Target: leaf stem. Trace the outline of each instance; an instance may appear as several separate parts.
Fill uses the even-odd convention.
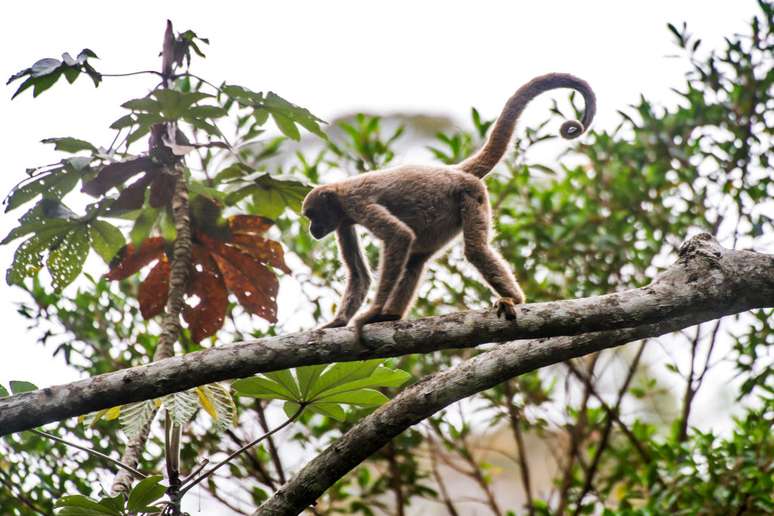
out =
[[[147,476],[139,471],[109,456],[95,450],[79,445],[43,431],[36,429],[31,429],[30,431],[50,439],[83,451],[112,463],[118,467],[123,469],[129,472],[139,479],[143,479]]]
[[[226,458],[202,474],[190,481],[186,481],[179,491],[181,497],[189,490],[197,484],[215,472],[219,468],[232,460],[233,458],[267,438],[281,430],[297,419],[300,415],[306,405],[302,403],[296,413],[280,425],[271,430],[233,452]]]

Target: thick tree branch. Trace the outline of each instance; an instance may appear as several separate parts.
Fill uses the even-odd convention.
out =
[[[312,331],[259,339],[188,354],[71,383],[16,395],[0,400],[0,436],[70,417],[126,403],[153,398],[212,382],[297,366],[429,352],[442,349],[471,347],[484,343],[528,338],[570,335],[654,324],[660,326],[679,324],[679,328],[756,308],[774,307],[774,256],[752,252],[724,249],[709,234],[700,234],[683,244],[678,261],[646,287],[600,296],[571,300],[520,305],[515,322],[498,319],[493,312],[471,311],[417,320],[368,325],[364,335],[367,346],[358,346],[351,328]],[[591,351],[581,351],[551,358],[545,363],[553,363]]]

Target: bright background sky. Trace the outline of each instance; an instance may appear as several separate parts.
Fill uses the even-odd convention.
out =
[[[159,68],[158,54],[165,20],[171,18],[177,30],[191,29],[210,40],[206,60],[195,60],[192,71],[217,83],[225,79],[260,91],[269,89],[327,119],[356,110],[387,113],[396,111],[450,114],[464,122],[473,104],[487,117],[496,117],[504,101],[518,86],[534,76],[551,71],[572,72],[587,80],[596,90],[599,106],[595,127],[610,128],[617,121],[616,111],[636,101],[640,93],[668,105],[677,101],[669,88],[681,86],[686,62],[666,57],[676,51],[665,23],[688,21],[690,29],[703,39],[705,48],[721,47],[723,36],[743,30],[757,8],[752,0],[725,2],[688,1],[506,2],[410,1],[372,2],[211,2],[158,0],[123,3],[74,1],[60,2],[13,2],[13,10],[6,5],[0,24],[0,75],[5,78],[43,57],[58,57],[66,51],[74,55],[87,46],[102,58],[94,63],[99,72],[116,73]],[[0,95],[0,139],[4,166],[0,179],[0,191],[4,194],[24,176],[24,169],[62,159],[38,141],[46,137],[73,136],[107,146],[113,134],[106,127],[123,113],[119,105],[127,99],[142,96],[153,83],[149,77],[107,79],[98,90],[85,76],[71,86],[62,81],[34,100],[30,90],[10,102],[16,83]],[[4,338],[0,339],[0,382],[21,378],[42,386],[74,380],[75,374],[35,342],[35,337],[16,314],[14,301],[22,298],[22,291],[6,286],[3,279],[0,295]],[[5,235],[23,212],[22,208],[0,218],[0,234]],[[17,242],[0,248],[0,267],[4,270],[11,262]]]

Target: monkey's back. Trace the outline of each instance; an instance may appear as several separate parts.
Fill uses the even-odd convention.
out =
[[[431,253],[437,251],[461,231],[460,192],[470,182],[480,182],[476,177],[450,167],[411,165],[406,165],[362,175],[364,189],[368,192],[373,201],[383,206],[413,230],[416,238],[411,252],[420,253]]]

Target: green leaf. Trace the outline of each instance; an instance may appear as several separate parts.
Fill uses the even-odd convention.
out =
[[[84,226],[80,226],[75,229],[67,233],[66,237],[53,249],[50,251],[47,263],[48,268],[53,280],[53,285],[56,291],[60,291],[74,280],[80,273],[88,253],[90,245],[89,230]]]
[[[264,107],[272,112],[272,116],[279,115],[300,125],[309,131],[325,139],[327,138],[321,129],[319,123],[324,123],[324,121],[315,116],[306,109],[293,104],[272,92],[269,92],[264,102]]]
[[[39,233],[63,231],[73,224],[71,221],[63,218],[54,217],[56,211],[51,204],[57,204],[45,198],[39,202],[19,219],[20,225],[12,230],[0,243],[0,245],[6,244],[19,237],[32,233]]]
[[[147,208],[142,210],[137,218],[133,227],[130,232],[130,240],[137,246],[141,244],[145,239],[149,237],[152,229],[159,215],[159,210],[154,208]]]
[[[252,184],[248,185],[230,193],[226,198],[226,205],[233,205],[248,196],[252,196],[255,206],[256,214],[272,219],[276,219],[287,208],[299,213],[304,197],[312,189],[305,182],[294,176],[272,176],[267,173],[261,173],[251,177],[247,176],[245,180],[252,180]]]
[[[55,177],[66,173],[62,167],[40,174],[33,179],[13,189],[5,201],[6,205],[6,212],[10,211],[29,201],[42,193],[48,189],[50,183],[52,183]],[[77,173],[74,180],[77,182]]]
[[[153,99],[145,97],[146,98],[131,99],[120,106],[135,111],[139,111],[157,114],[161,112],[162,107],[160,103]]]
[[[54,506],[58,508],[57,515],[76,516],[86,516],[109,515],[121,516],[121,512],[115,510],[109,506],[101,504],[83,495],[71,495],[60,498]]]
[[[307,408],[332,418],[338,421],[346,421],[346,414],[340,405],[333,403],[314,403]]]
[[[36,275],[42,266],[42,256],[44,251],[59,244],[63,239],[71,225],[70,223],[63,226],[59,225],[55,225],[40,230],[30,238],[22,243],[17,249],[15,253],[13,262],[6,274],[6,282],[10,285],[16,285],[23,286],[23,280],[28,277],[32,277]],[[25,230],[24,225],[17,229]],[[12,237],[11,233],[6,239]]]
[[[300,140],[300,132],[291,119],[280,113],[272,112],[271,114],[277,126],[284,135],[296,141]]]
[[[96,220],[89,225],[89,232],[91,239],[92,246],[97,253],[101,256],[106,263],[109,263],[119,250],[123,247],[125,243],[123,235],[121,231],[110,223],[100,220]]]
[[[295,400],[296,398],[292,392],[278,383],[270,379],[260,376],[255,376],[250,378],[236,380],[232,383],[232,387],[239,395],[267,399],[274,399]]]
[[[33,90],[33,97],[36,97],[46,90],[53,86],[59,78],[61,74],[61,70],[48,75],[43,76],[39,78],[35,79]]]
[[[146,478],[139,482],[132,490],[129,495],[127,506],[127,511],[137,512],[141,512],[148,506],[163,496],[166,490],[165,486],[161,485],[162,475],[154,475]]]
[[[391,369],[380,365],[372,374],[365,378],[345,383],[335,387],[328,389],[322,394],[326,396],[333,394],[365,388],[378,387],[397,387],[403,384],[411,378],[411,374],[399,369]]]
[[[290,370],[283,370],[263,373],[263,375],[283,386],[286,389],[293,394],[293,399],[300,400],[300,391],[297,383]]]
[[[373,360],[338,363],[334,364],[323,373],[310,391],[310,396],[314,398],[328,390],[343,384],[366,378],[371,375],[383,360],[381,359],[375,359]]]
[[[300,409],[301,405],[295,402],[291,401],[286,401],[283,405],[283,409],[287,417],[290,418],[297,414],[299,409]]]
[[[32,77],[41,77],[53,73],[62,63],[61,61],[56,59],[50,58],[45,58],[37,61],[30,67],[29,72]]]
[[[60,137],[58,138],[48,138],[41,140],[42,143],[55,145],[55,150],[64,152],[75,153],[83,150],[87,150],[95,153],[97,150],[95,146],[87,141],[70,137]]]
[[[112,123],[109,127],[112,129],[118,130],[123,128],[132,126],[135,122],[134,118],[130,113],[121,117]]]
[[[121,514],[124,507],[124,496],[119,494],[113,497],[104,497],[100,499],[99,504],[115,512],[115,514]]]
[[[198,118],[219,118],[227,115],[227,111],[221,107],[217,106],[205,105],[198,106],[194,106],[189,109],[186,114],[193,117]]]
[[[9,382],[11,391],[14,394],[18,394],[38,390],[37,386],[30,382],[17,380],[12,380]]]
[[[302,398],[306,400],[310,389],[315,383],[327,366],[326,364],[322,364],[318,365],[304,366],[296,369],[296,374]]]
[[[321,402],[329,403],[330,402],[362,406],[378,406],[389,400],[383,393],[373,389],[359,389],[350,391],[331,394],[323,393],[313,405],[314,406]]]
[[[0,398],[8,397],[10,395],[9,392],[4,386],[0,385]]]

